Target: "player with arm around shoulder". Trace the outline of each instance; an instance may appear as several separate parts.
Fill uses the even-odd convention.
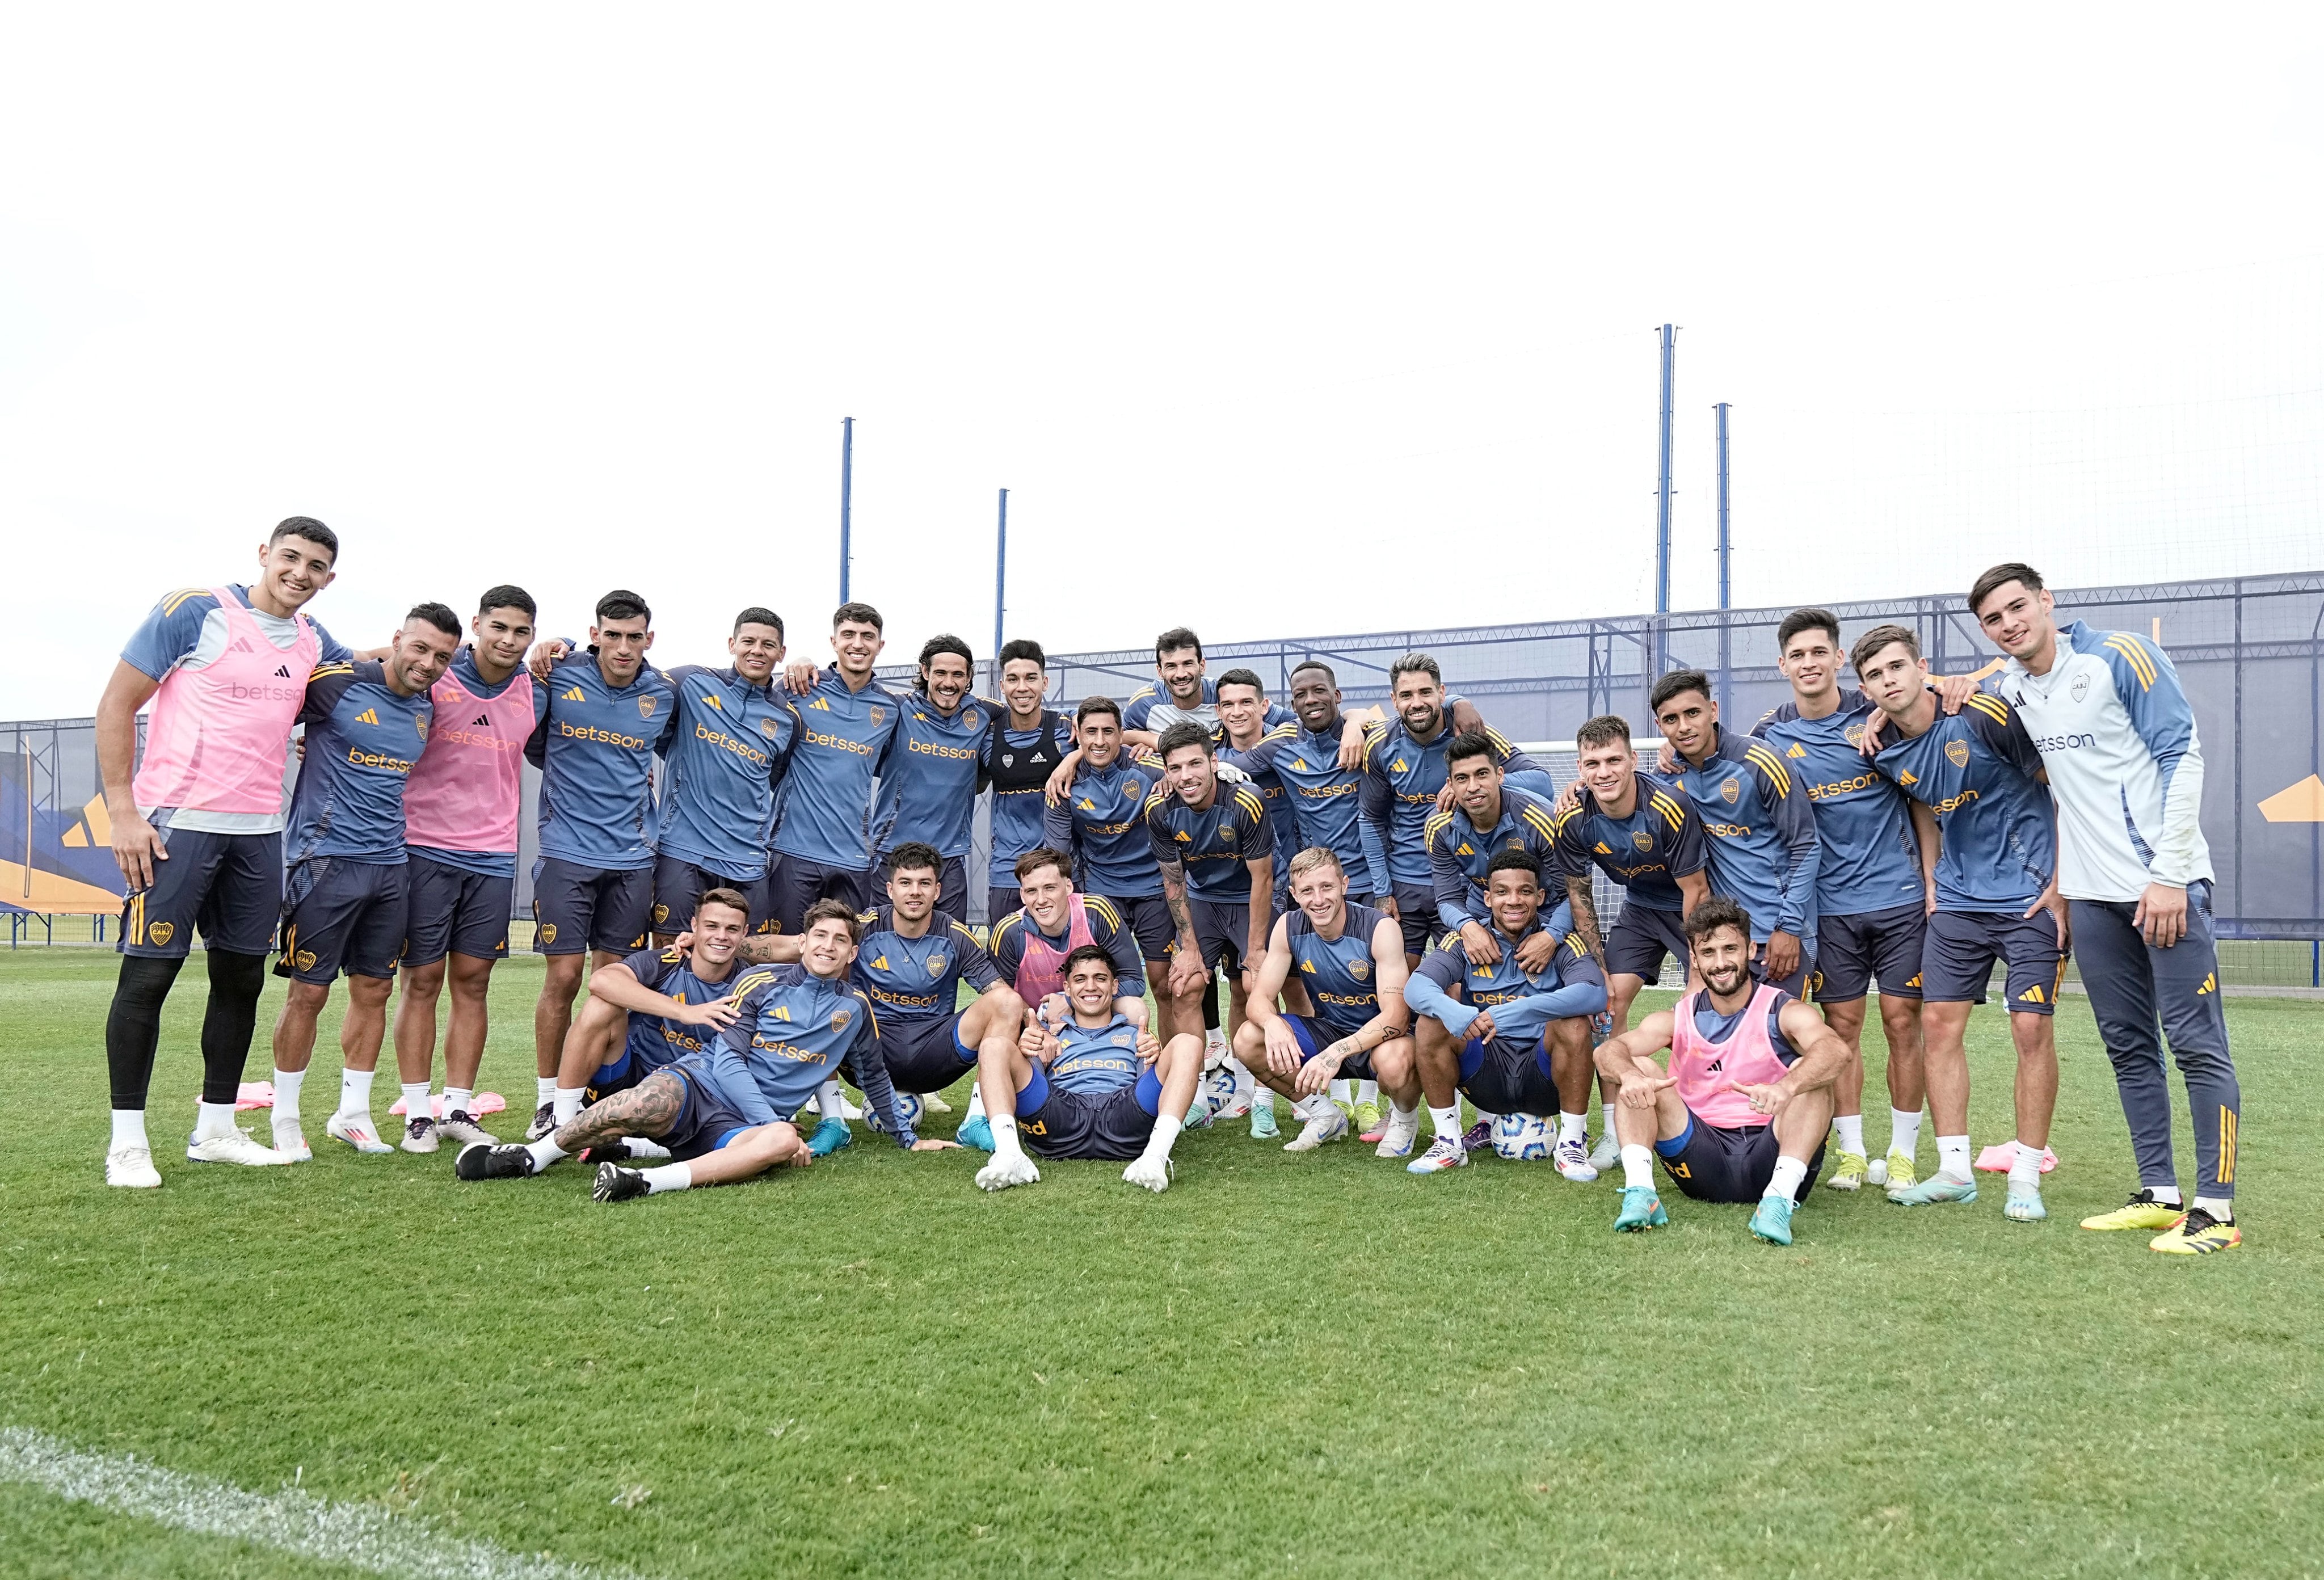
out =
[[[1696,982],[1673,1009],[1655,1012],[1596,1050],[1600,1079],[1614,1090],[1625,1180],[1616,1231],[1636,1232],[1668,1224],[1654,1185],[1653,1164],[1658,1156],[1683,1194],[1701,1201],[1758,1203],[1748,1224],[1752,1236],[1773,1244],[1790,1245],[1792,1214],[1813,1184],[1832,1115],[1831,1083],[1847,1060],[1847,1046],[1813,1011],[1780,988],[1754,978],[1751,920],[1734,900],[1716,896],[1694,908],[1684,923]],[[1669,1051],[1667,1071],[1654,1057]]]

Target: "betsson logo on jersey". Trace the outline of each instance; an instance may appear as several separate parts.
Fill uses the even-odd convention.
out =
[[[869,744],[855,741],[835,734],[819,732],[811,729],[802,730],[802,739],[809,744],[839,749],[859,756],[871,756],[874,749]]]
[[[2034,738],[2033,743],[2038,751],[2065,750],[2087,747],[2094,748],[2097,744],[2094,735],[2084,731],[2066,734]]]
[[[648,744],[642,738],[629,736],[595,725],[575,725],[571,722],[559,720],[558,728],[558,733],[567,738],[594,743],[609,744],[632,750],[643,748]]]
[[[277,702],[303,700],[305,694],[304,687],[252,686],[236,682],[229,684],[225,693],[230,701],[245,702]]]
[[[914,739],[907,741],[907,749],[911,753],[959,760],[973,760],[981,755],[981,748],[953,746]]]

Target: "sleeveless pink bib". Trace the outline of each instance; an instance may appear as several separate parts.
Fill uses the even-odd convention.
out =
[[[1782,1079],[1788,1070],[1775,1052],[1767,1032],[1767,1015],[1780,989],[1763,984],[1756,988],[1748,1006],[1723,1043],[1712,1043],[1696,1029],[1693,1017],[1700,993],[1688,993],[1677,1005],[1669,1070],[1678,1095],[1698,1119],[1721,1128],[1754,1127],[1770,1123],[1768,1116],[1759,1114],[1729,1084],[1768,1085]]]
[[[161,683],[149,716],[143,760],[133,781],[133,796],[141,809],[168,808],[224,813],[275,814],[281,811],[290,735],[303,703],[309,676],[320,655],[320,637],[312,621],[297,615],[298,639],[287,649],[275,647],[233,591],[221,585],[211,589],[226,624],[226,648],[216,661],[200,669],[174,668]]]
[[[1064,962],[1074,949],[1096,943],[1088,920],[1084,898],[1077,894],[1069,896],[1069,924],[1067,940],[1063,950],[1052,945],[1041,935],[1028,911],[1024,918],[1024,949],[1013,987],[1027,1005],[1038,1006],[1049,996],[1064,990]]]
[[[434,721],[426,747],[408,779],[404,792],[408,844],[422,848],[501,854],[518,850],[522,749],[534,727],[533,676],[521,666],[495,698],[475,696],[447,671],[431,688]]]

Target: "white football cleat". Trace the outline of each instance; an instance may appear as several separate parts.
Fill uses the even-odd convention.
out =
[[[336,1111],[326,1123],[327,1134],[347,1144],[360,1153],[381,1155],[395,1150],[380,1140],[366,1120],[351,1120]]]
[[[234,1163],[246,1166],[276,1166],[288,1164],[292,1161],[270,1147],[259,1144],[249,1134],[238,1129],[226,1135],[190,1139],[186,1154],[189,1162]]]
[[[1325,1111],[1305,1120],[1298,1135],[1285,1144],[1283,1150],[1293,1153],[1312,1152],[1331,1142],[1345,1138],[1351,1133],[1348,1116],[1335,1105],[1330,1105]]]
[[[1599,1178],[1600,1171],[1589,1159],[1585,1142],[1579,1137],[1557,1143],[1552,1155],[1559,1172],[1566,1180],[1582,1183],[1591,1182]]]
[[[1171,1181],[1173,1170],[1171,1160],[1167,1157],[1158,1159],[1142,1155],[1126,1167],[1121,1177],[1127,1182],[1159,1194],[1167,1190]]]
[[[1013,1187],[1039,1182],[1040,1174],[1028,1156],[1019,1151],[1005,1157],[998,1155],[976,1173],[975,1181],[980,1188],[989,1191],[997,1191]]]
[[[144,1145],[121,1147],[108,1152],[106,1160],[106,1184],[113,1187],[141,1189],[157,1189],[163,1183],[152,1162],[150,1149]]]
[[[1594,1149],[1590,1152],[1587,1161],[1590,1166],[1600,1174],[1604,1174],[1618,1167],[1620,1162],[1620,1145],[1613,1131],[1609,1128],[1602,1132]]]
[[[1385,1159],[1408,1158],[1416,1143],[1421,1112],[1416,1107],[1407,1113],[1399,1113],[1391,1105],[1384,1135],[1376,1149],[1375,1156]]]
[[[290,1162],[302,1162],[312,1160],[311,1147],[300,1129],[292,1128],[286,1133],[283,1128],[276,1128],[272,1134],[273,1149]]]

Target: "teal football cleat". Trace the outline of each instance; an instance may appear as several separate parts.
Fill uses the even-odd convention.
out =
[[[992,1134],[987,1116],[980,1113],[967,1119],[957,1129],[955,1139],[962,1146],[990,1153],[995,1149]]]
[[[1653,1187],[1625,1187],[1621,1193],[1621,1206],[1614,1224],[1615,1232],[1630,1233],[1667,1226],[1670,1221]]]
[[[2013,1222],[2034,1223],[2047,1219],[2046,1207],[2037,1186],[2033,1190],[2023,1191],[2012,1187],[2005,1202],[2005,1217]]]
[[[1940,1171],[1903,1190],[1889,1190],[1889,1199],[1896,1204],[1910,1207],[1950,1203],[1973,1203],[1978,1196],[1974,1180],[1956,1180]]]
[[[1749,1222],[1749,1231],[1757,1239],[1775,1245],[1788,1245],[1794,1243],[1791,1229],[1794,1203],[1789,1197],[1772,1193],[1762,1197]]]
[[[1250,1108],[1249,1134],[1252,1140],[1274,1139],[1279,1135],[1279,1128],[1272,1102],[1263,1105],[1254,1103]]]
[[[834,1117],[821,1119],[809,1139],[808,1149],[811,1157],[821,1158],[852,1144],[852,1133],[844,1120]]]

